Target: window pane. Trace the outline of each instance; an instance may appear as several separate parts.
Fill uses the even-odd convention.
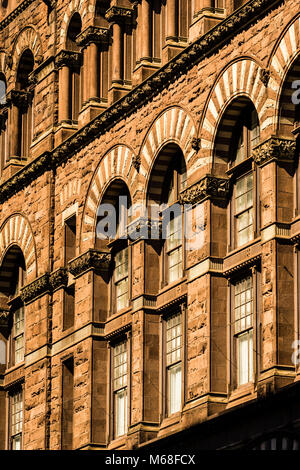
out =
[[[168,402],[169,404],[169,408],[168,412],[171,414],[180,411],[181,407],[181,363],[176,365],[169,368],[168,370],[169,392]]]
[[[235,333],[239,333],[253,325],[253,296],[252,277],[250,276],[235,284],[234,299],[234,306],[235,328]]]
[[[114,347],[114,390],[117,390],[127,385],[127,346],[126,342],[122,342]]]
[[[15,364],[17,364],[23,361],[24,359],[24,336],[23,334],[15,338]]]
[[[21,391],[16,393],[11,397],[11,432],[12,436],[14,436],[22,432],[23,412],[23,400],[22,393]]]
[[[115,393],[115,431],[116,437],[126,434],[127,430],[127,390],[125,389]]]
[[[168,282],[173,282],[181,278],[183,274],[182,259],[182,248],[180,247],[173,251],[168,254]]]
[[[250,331],[240,335],[237,338],[237,343],[238,365],[238,386],[250,382],[253,378],[253,332],[251,329]]]
[[[181,360],[181,314],[179,313],[168,318],[166,325],[166,346],[167,360],[166,362],[168,366],[177,362]]]
[[[21,435],[20,435],[13,437],[12,442],[12,450],[21,450]]]

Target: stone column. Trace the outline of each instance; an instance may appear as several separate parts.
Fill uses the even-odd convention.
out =
[[[177,35],[176,34],[176,0],[168,0],[167,5],[167,39],[175,39]]]
[[[58,70],[58,82],[59,86],[58,95],[58,120],[59,128],[55,135],[55,145],[57,145],[74,133],[75,129],[72,125],[70,112],[71,106],[70,99],[72,99],[70,87],[71,85],[71,79],[70,75],[72,72],[72,68],[80,66],[82,58],[80,53],[78,52],[62,50],[57,56],[55,60],[56,67]]]
[[[190,41],[193,41],[211,29],[219,22],[225,18],[225,13],[224,9],[219,8],[215,8],[213,0],[194,0],[194,10],[192,13],[192,23],[190,27],[189,36]]]
[[[104,96],[102,90],[107,88],[107,86],[103,86],[103,82],[106,78],[105,74],[107,72],[103,66],[104,56],[106,53],[108,47],[109,35],[109,29],[104,27],[89,26],[76,37],[76,41],[77,45],[83,48],[83,79],[84,81],[82,91],[83,91],[82,108],[79,114],[78,121],[79,128],[83,126],[101,112],[107,105],[107,95]],[[100,67],[100,77],[99,74],[99,63]]]
[[[106,12],[106,20],[110,23],[112,31],[111,58],[112,69],[111,72],[111,82],[109,92],[109,102],[112,103],[122,97],[128,90],[124,82],[124,69],[123,65],[124,61],[124,28],[126,24],[132,24],[132,21],[134,10],[132,9],[121,7],[113,6]]]
[[[150,19],[151,7],[148,0],[142,0],[141,10],[142,18],[141,22],[142,28],[141,53],[142,59],[147,59],[151,57],[151,34],[150,27],[151,23]]]

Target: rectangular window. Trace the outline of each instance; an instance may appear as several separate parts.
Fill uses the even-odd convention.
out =
[[[118,311],[122,309],[127,307],[129,303],[129,271],[128,252],[128,248],[125,248],[117,253],[115,257],[114,281],[115,287],[116,311]]]
[[[74,380],[74,358],[70,358],[62,364],[62,450],[71,450],[73,446],[73,402]]]
[[[182,389],[181,385],[182,381],[182,360],[181,356],[182,344],[182,337],[181,314],[177,313],[169,317],[166,321],[166,369],[167,391],[167,414],[170,415],[181,410],[181,393]]]
[[[64,291],[63,322],[63,330],[65,330],[73,326],[74,325],[75,311],[75,284],[65,287]]]
[[[114,420],[114,437],[116,438],[127,433],[127,341],[123,341],[114,346],[113,351],[113,386]]]
[[[168,283],[174,282],[182,277],[183,273],[182,241],[182,217],[178,216],[170,220],[168,224],[166,234],[167,238],[166,239],[167,275],[167,279]]]
[[[253,229],[253,174],[251,173],[238,179],[236,184],[235,205],[236,236],[237,242],[237,246],[240,246],[248,242],[253,239],[254,232]]]
[[[13,348],[14,364],[18,364],[24,360],[24,306],[19,307],[13,314]]]
[[[75,258],[76,254],[76,215],[74,215],[66,220],[64,225],[65,229],[65,266],[71,259]]]
[[[237,386],[253,381],[253,283],[252,276],[250,276],[236,283],[234,287],[234,333],[236,356],[237,380]]]
[[[21,389],[10,396],[10,412],[11,448],[13,450],[21,450],[22,446],[22,439],[23,417],[23,394]]]

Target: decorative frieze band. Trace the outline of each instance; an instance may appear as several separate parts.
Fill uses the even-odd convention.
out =
[[[47,292],[50,292],[49,273],[46,273],[21,289],[21,298],[24,303],[27,304],[34,300],[41,295]]]
[[[226,201],[229,195],[229,179],[219,178],[211,176],[205,176],[201,181],[188,188],[180,194],[180,202],[183,204],[195,204],[200,202],[208,198]]]
[[[105,17],[110,23],[117,22],[117,23],[124,22],[129,23],[132,21],[134,10],[129,8],[127,8],[121,7],[113,6],[107,10]]]
[[[257,255],[257,256],[250,258],[227,270],[223,273],[226,278],[229,279],[233,278],[237,275],[242,271],[255,267],[257,267],[260,263],[261,259],[261,255]]]
[[[256,164],[260,166],[271,160],[284,161],[293,161],[295,156],[296,146],[296,142],[293,140],[279,138],[275,137],[271,137],[271,138],[264,142],[255,149],[252,154],[254,160]]]
[[[68,282],[68,273],[66,268],[59,268],[59,269],[51,273],[49,278],[49,282],[51,287],[53,291],[61,287],[67,286]]]
[[[82,54],[78,52],[63,50],[56,56],[55,60],[55,64],[57,68],[60,68],[64,66],[75,67],[77,67],[81,65],[82,58]]]
[[[69,270],[74,277],[78,277],[85,272],[92,269],[98,272],[105,271],[108,269],[111,261],[111,254],[107,252],[102,252],[98,250],[94,249],[90,249],[78,257],[70,261],[68,265]]]
[[[76,37],[76,42],[78,46],[86,46],[91,43],[104,44],[102,43],[107,44],[109,40],[109,29],[103,27],[89,26]]]

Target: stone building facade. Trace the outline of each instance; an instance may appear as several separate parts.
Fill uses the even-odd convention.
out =
[[[0,13],[0,376],[0,449],[123,449],[163,447],[184,442],[203,448],[298,448],[300,437],[296,392],[300,375],[297,350],[299,337],[300,199],[299,147],[300,21],[298,0],[76,0],[1,0]],[[121,221],[110,238],[100,237],[104,203],[115,209]],[[175,237],[186,226],[193,229],[193,237]],[[156,217],[150,217],[150,207],[160,207]],[[125,197],[131,212],[119,200]],[[121,236],[124,227],[129,237]]]

